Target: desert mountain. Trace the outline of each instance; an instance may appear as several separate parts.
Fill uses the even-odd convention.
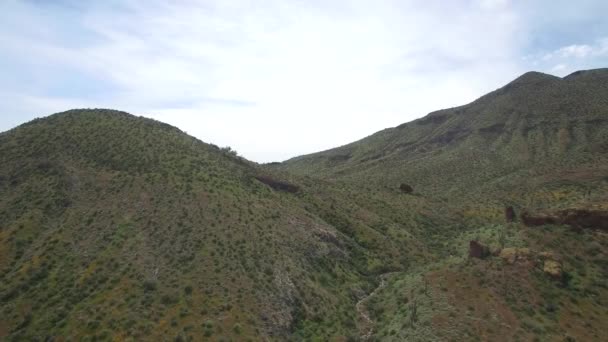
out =
[[[299,175],[309,175],[339,183],[390,189],[400,187],[439,201],[442,209],[457,213],[459,223],[467,225],[455,239],[435,234],[450,256],[389,277],[367,305],[376,323],[374,337],[381,340],[408,341],[449,340],[604,340],[608,337],[595,321],[608,313],[601,309],[608,299],[605,283],[608,276],[605,232],[608,224],[608,69],[577,71],[563,78],[535,72],[526,73],[505,86],[463,106],[434,112],[420,119],[381,131],[359,141],[331,150],[294,158],[274,167]],[[555,266],[558,281],[547,276]]]
[[[562,78],[536,72],[526,73],[505,86],[478,99],[468,105],[434,112],[420,119],[381,131],[357,142],[327,151],[294,158],[283,163],[281,167],[293,173],[319,175],[324,178],[393,186],[405,181],[421,192],[448,198],[472,194],[474,199],[500,188],[498,197],[506,197],[515,188],[526,187],[538,177],[550,175],[560,178],[566,172],[574,173],[588,171],[588,176],[597,178],[606,174],[608,143],[608,68],[577,72]]]
[[[531,72],[465,106],[437,111],[417,120],[385,130],[348,145],[270,165],[260,165],[241,158],[234,151],[204,143],[167,124],[112,110],[92,109],[72,110],[29,122],[0,135],[0,339],[7,340],[361,340],[607,340],[603,323],[608,317],[606,212],[608,204],[608,69],[579,71],[564,78]]]
[[[278,173],[244,160],[230,150],[203,143],[166,124],[116,111],[102,110],[74,110],[33,121],[0,135],[0,253],[2,317],[0,321],[0,336],[16,339],[44,339],[49,336],[152,339],[184,337],[250,339],[357,335],[356,299],[375,285],[377,275],[389,269],[403,269],[408,263],[433,257],[425,231],[451,226],[445,215],[418,215],[419,210],[430,211],[433,205],[423,198],[402,199],[400,193],[365,193],[316,180]]]

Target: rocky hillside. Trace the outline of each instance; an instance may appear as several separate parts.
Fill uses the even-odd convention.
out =
[[[118,339],[127,338],[157,340],[162,338],[267,339],[345,337],[358,334],[355,302],[375,285],[377,275],[389,269],[404,269],[408,263],[435,258],[429,233],[452,227],[447,213],[434,213],[434,205],[425,199],[394,192],[365,192],[316,180],[278,173],[244,160],[230,150],[203,143],[166,124],[116,111],[100,110],[75,110],[36,120],[0,135],[0,339],[32,340],[50,337]]]
[[[504,197],[510,189],[523,187],[525,192],[540,177],[549,176],[563,178],[565,173],[579,173],[581,177],[598,178],[606,174],[608,149],[608,68],[577,72],[562,78],[535,72],[527,73],[501,88],[467,105],[433,112],[423,118],[381,131],[357,142],[327,151],[294,158],[281,164],[281,168],[297,174],[316,175],[325,179],[343,180],[358,183],[374,183],[385,186],[397,186],[403,181],[422,193],[449,198],[471,195],[474,199],[494,193],[495,197]]]
[[[257,165],[238,156],[234,151],[202,142],[169,125],[113,110],[74,110],[39,119],[0,134],[0,340],[251,340],[255,341],[440,340],[603,341],[608,339],[604,323],[608,318],[608,237],[608,69],[581,71],[563,78],[531,72],[465,106],[433,112],[424,118],[385,130],[352,144],[272,165]]]
[[[434,112],[421,119],[379,132],[362,140],[331,150],[295,158],[272,167],[341,184],[356,184],[411,193],[438,201],[442,209],[457,213],[456,221],[465,226],[455,235],[440,233],[434,236],[443,246],[442,257],[430,262],[416,264],[404,272],[389,273],[383,278],[382,287],[365,300],[364,311],[373,325],[371,339],[391,341],[469,340],[602,341],[608,338],[600,322],[608,318],[607,264],[608,168],[608,69],[577,72],[563,78],[532,72],[523,75],[507,85],[467,105]]]

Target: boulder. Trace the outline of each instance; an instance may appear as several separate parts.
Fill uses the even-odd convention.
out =
[[[413,192],[413,188],[409,185],[404,183],[402,183],[399,188],[403,193],[410,194]]]
[[[469,257],[480,258],[478,259],[483,259],[490,255],[490,251],[488,247],[483,245],[477,241],[473,240],[471,240],[469,244]]]
[[[532,254],[529,248],[521,248],[507,247],[509,248],[504,248],[500,251],[499,256],[502,259],[507,263],[512,264],[518,261],[526,261],[530,260],[531,254]]]
[[[543,271],[547,274],[552,278],[557,280],[561,280],[563,275],[562,265],[558,261],[550,259],[544,261],[543,267]]]
[[[515,221],[516,215],[513,207],[511,206],[509,206],[505,208],[505,216],[506,222],[510,223]]]

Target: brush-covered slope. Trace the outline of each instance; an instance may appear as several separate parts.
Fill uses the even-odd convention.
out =
[[[396,127],[384,130],[354,143],[320,153],[294,158],[283,163],[280,167],[291,172],[360,183],[396,186],[403,182],[426,194],[432,194],[447,198],[465,195],[485,196],[489,193],[529,186],[528,180],[558,171],[594,169],[597,177],[597,170],[606,171],[608,150],[608,69],[575,72],[564,78],[533,72],[526,73],[507,85],[467,105],[431,113],[425,117]]]
[[[567,227],[551,225],[531,228],[516,224],[482,225],[448,244],[461,251],[441,261],[422,265],[419,269],[391,275],[382,289],[366,303],[375,324],[374,337],[380,341],[605,341],[608,337],[604,322],[608,319],[607,261],[608,239],[605,233],[594,231],[576,231]],[[469,240],[478,239],[495,253],[483,259],[467,257]],[[550,276],[547,271],[553,264],[563,272],[558,276]]]
[[[402,183],[412,186],[416,195],[435,205],[435,210],[449,210],[453,229],[437,229],[433,235],[437,259],[411,263],[409,269],[384,274],[378,288],[358,305],[362,315],[369,318],[369,329],[363,338],[387,341],[603,341],[608,339],[603,323],[608,319],[607,261],[608,173],[608,69],[577,72],[564,78],[537,73],[527,73],[505,86],[465,106],[434,112],[421,119],[379,132],[360,141],[331,150],[292,159],[272,167],[338,184],[382,191],[396,191]],[[589,223],[584,226],[566,225],[551,217],[565,208],[580,212]],[[536,220],[519,220],[523,211],[539,213]],[[483,246],[481,255],[471,246]]]
[[[420,196],[406,196],[398,192],[334,185],[306,177],[295,177],[254,165],[230,152],[199,141],[166,124],[116,111],[102,110],[74,110],[30,122],[0,135],[0,340],[43,340],[47,338],[164,340],[178,338],[200,340],[328,339],[358,336],[359,317],[354,304],[375,286],[377,274],[436,258],[442,253],[434,236],[457,233],[459,227],[446,211]]]

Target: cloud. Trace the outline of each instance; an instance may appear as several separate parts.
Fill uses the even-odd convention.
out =
[[[534,64],[552,73],[562,76],[566,75],[574,71],[587,68],[606,67],[606,57],[608,57],[608,37],[597,38],[593,43],[585,43],[571,44],[559,47],[549,52],[542,53],[540,57],[530,56]]]
[[[559,50],[555,52],[560,55],[560,56],[564,58],[575,57],[582,58],[586,57],[592,53],[593,52],[593,48],[591,46],[587,45],[571,45],[559,49]]]
[[[138,0],[93,2],[64,1],[51,3],[8,0],[0,5],[0,72],[9,76],[0,81],[0,97],[15,98],[13,102],[0,104],[2,113],[14,113],[10,120],[0,117],[0,129],[32,116],[77,107],[108,107],[156,118],[178,126],[204,141],[231,146],[248,158],[258,161],[278,160],[347,143],[384,128],[412,120],[436,109],[463,104],[499,86],[527,70],[531,65],[521,59],[522,52],[530,42],[524,38],[534,20],[528,13],[507,0],[459,1],[331,1],[189,1]]]
[[[551,68],[551,72],[555,74],[560,74],[564,72],[564,70],[568,70],[568,66],[564,64],[558,64]]]
[[[545,60],[550,60],[560,58],[578,58],[597,57],[608,56],[608,38],[603,38],[597,40],[593,45],[583,44],[575,44],[562,47],[554,51],[547,54],[542,58]]]

